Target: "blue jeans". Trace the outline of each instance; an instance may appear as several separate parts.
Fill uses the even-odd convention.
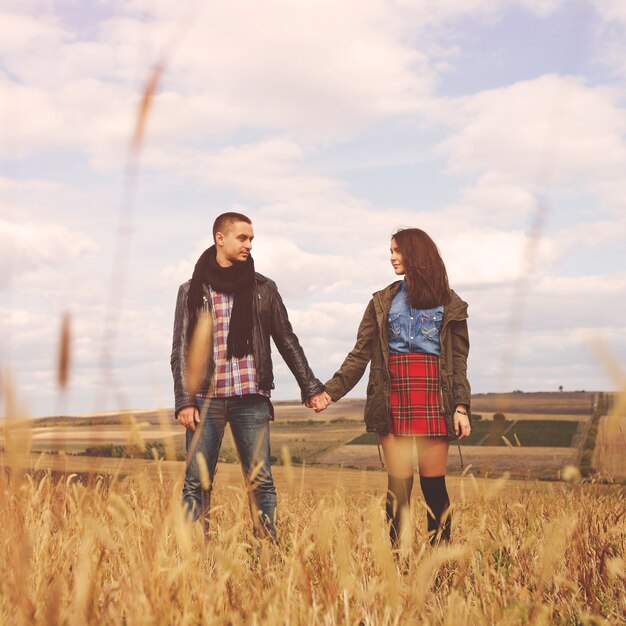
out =
[[[200,411],[201,422],[194,432],[187,428],[186,436],[187,456],[188,460],[183,488],[183,503],[195,521],[201,519],[207,528],[211,492],[215,477],[217,463],[226,424],[228,422],[236,446],[249,496],[250,509],[256,533],[275,539],[276,492],[271,470],[269,436],[269,424],[271,417],[270,399],[257,395],[239,397],[206,399]],[[196,453],[202,454],[206,462],[209,476],[209,487],[205,491],[202,487]]]

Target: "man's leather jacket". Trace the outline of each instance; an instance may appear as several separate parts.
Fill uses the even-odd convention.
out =
[[[324,390],[324,386],[314,375],[289,321],[287,312],[275,283],[263,275],[256,273],[253,295],[253,352],[255,359],[258,389],[267,390],[275,389],[271,356],[270,336],[299,384],[303,402],[314,394]],[[179,287],[175,314],[171,360],[175,394],[175,416],[183,407],[198,406],[197,398],[187,390],[186,381],[185,366],[189,342],[187,337],[188,323],[187,297],[190,284],[189,280]],[[208,391],[213,371],[213,364],[211,360],[208,365],[205,380],[198,393],[202,394]],[[208,288],[205,284],[204,291],[206,306],[210,306],[211,300]]]

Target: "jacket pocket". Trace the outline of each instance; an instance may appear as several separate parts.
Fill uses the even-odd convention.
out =
[[[386,402],[382,393],[376,393],[373,395],[368,395],[366,402],[364,416],[367,432],[376,432],[382,434],[387,434],[389,430]]]

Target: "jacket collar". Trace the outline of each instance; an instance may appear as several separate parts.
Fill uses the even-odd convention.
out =
[[[373,294],[375,304],[377,312],[381,318],[386,315],[393,299],[402,287],[403,280],[399,280],[392,283],[383,289],[378,291]],[[468,307],[467,303],[462,300],[454,290],[451,290],[451,300],[444,308],[444,317],[446,321],[457,320],[464,320],[468,318],[467,311]]]

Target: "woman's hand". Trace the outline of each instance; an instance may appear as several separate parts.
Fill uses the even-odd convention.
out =
[[[454,425],[454,430],[459,440],[470,435],[471,431],[470,423],[469,422],[468,407],[464,405],[456,405],[455,412],[453,417]]]

